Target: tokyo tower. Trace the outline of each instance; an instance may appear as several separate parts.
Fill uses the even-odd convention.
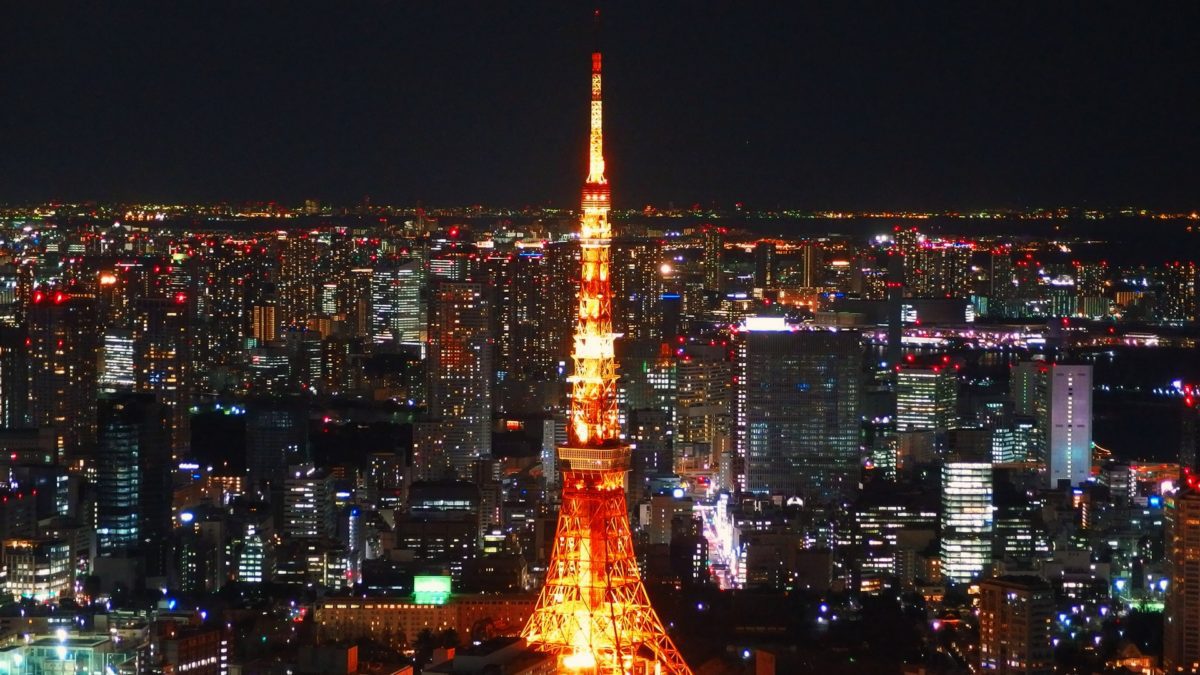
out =
[[[691,674],[651,606],[636,563],[626,503],[625,479],[630,463],[630,447],[619,440],[610,279],[610,189],[605,173],[602,132],[601,53],[592,53],[589,159],[589,172],[583,189],[580,234],[582,268],[573,356],[574,366],[567,444],[556,451],[562,474],[562,502],[546,581],[523,635],[532,646],[557,655],[559,671],[595,674]]]

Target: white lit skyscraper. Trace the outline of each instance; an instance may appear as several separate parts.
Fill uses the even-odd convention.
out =
[[[992,492],[993,469],[990,462],[970,461],[949,461],[943,465],[942,476],[941,567],[944,576],[958,583],[967,583],[984,572],[991,560],[993,527]]]
[[[419,261],[413,260],[404,263],[389,265],[375,269],[371,277],[371,334],[375,343],[395,342],[417,344],[425,340],[426,324],[426,312],[421,297],[421,289],[424,275]]]
[[[906,363],[898,366],[896,386],[897,416],[897,430],[943,430],[953,427],[956,419],[957,393],[957,372],[955,366],[947,361],[934,364]]]
[[[135,385],[134,368],[134,333],[128,329],[114,328],[105,331],[102,337],[101,370],[99,379],[100,391],[106,393],[112,393],[124,391],[132,391]]]
[[[1088,480],[1091,469],[1092,417],[1092,366],[1053,364],[1048,373],[1048,421],[1046,430],[1048,439],[1048,460],[1047,473],[1050,487],[1057,487],[1061,481],[1067,480],[1072,487]]]

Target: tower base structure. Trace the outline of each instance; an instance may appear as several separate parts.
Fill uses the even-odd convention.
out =
[[[523,636],[534,648],[558,655],[559,671],[603,675],[692,675],[652,608],[636,563],[626,504],[625,476],[628,466],[629,446],[611,448],[559,448],[559,458],[563,468],[563,496],[547,578]]]

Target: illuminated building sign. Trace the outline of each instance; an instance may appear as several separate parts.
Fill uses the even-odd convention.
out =
[[[451,576],[414,576],[414,601],[419,604],[443,605],[448,601],[451,591]]]

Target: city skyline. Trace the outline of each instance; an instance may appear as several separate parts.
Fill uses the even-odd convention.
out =
[[[1073,205],[1103,207],[1134,205],[1191,211],[1198,138],[1189,112],[1200,108],[1188,78],[1187,25],[1196,26],[1196,8],[992,6],[937,3],[920,6],[755,7],[719,3],[615,5],[605,11],[614,95],[610,124],[620,208],[742,202],[752,207],[915,209]],[[572,49],[587,42],[587,5],[555,2],[499,8],[469,4],[293,8],[288,11],[221,3],[108,9],[26,5],[5,10],[14,39],[6,43],[5,79],[22,93],[0,114],[6,127],[19,130],[0,165],[4,201],[73,200],[191,201],[250,200],[356,202],[366,194],[381,202],[571,204],[570,174],[550,167],[584,166],[583,150],[568,141],[582,131],[578,88],[567,66]]]
[[[612,32],[596,30],[601,10],[558,6],[394,5],[275,12],[261,5],[16,11],[59,19],[58,40],[115,20],[121,27],[54,52],[45,64],[17,64],[26,81],[54,65],[85,60],[96,81],[69,88],[79,107],[56,108],[0,161],[27,159],[27,184],[77,185],[67,176],[102,147],[112,160],[92,173],[134,191],[156,182],[181,191],[270,180],[304,196],[235,202],[25,202],[0,209],[0,672],[222,675],[275,672],[362,675],[705,675],[1200,672],[1200,250],[1196,211],[1120,207],[921,211],[779,209],[750,204],[613,208],[613,196],[686,188],[808,197],[839,185],[865,203],[886,193],[959,199],[970,185],[1069,193],[1072,185],[1128,193],[1189,178],[1165,160],[1131,178],[1129,165],[1171,130],[1147,122],[1064,164],[1053,153],[1087,142],[1142,103],[1105,95],[1172,82],[1180,63],[1134,72],[1170,51],[1164,38],[1112,69],[1118,16],[1125,40],[1182,35],[1144,30],[1168,14],[1108,8],[1079,21],[1064,7],[795,8],[708,4],[615,7]],[[547,175],[581,184],[576,208],[391,207],[387,196],[326,197],[366,179],[515,196]],[[121,125],[100,114],[61,172],[63,155],[23,153],[42,131],[106,103],[90,93],[138,73]],[[394,131],[437,116],[414,146],[390,153],[366,101],[393,107]],[[796,96],[801,70],[873,104],[850,115],[843,99]],[[879,191],[862,182],[917,146]],[[378,88],[430,72],[418,96]],[[795,186],[807,162],[828,168],[812,186]],[[967,73],[976,79],[929,98],[930,88]],[[242,124],[300,102],[252,133]],[[1021,83],[1022,98],[973,97]],[[1011,52],[1053,37],[1054,54]],[[397,73],[388,68],[397,53],[415,58]],[[256,85],[248,96],[212,84]],[[660,76],[682,60],[695,70]],[[428,153],[452,138],[452,155]],[[538,115],[509,119],[532,102]],[[1182,109],[1156,109],[1161,123]]]

